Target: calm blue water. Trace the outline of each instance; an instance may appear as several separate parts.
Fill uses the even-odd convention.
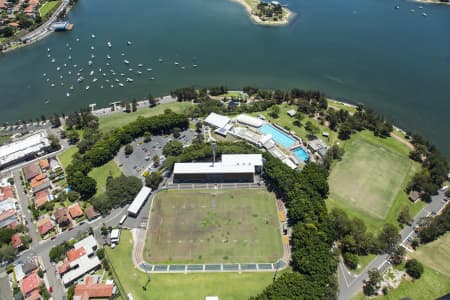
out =
[[[290,136],[279,130],[273,126],[269,124],[266,124],[259,128],[259,129],[262,133],[267,134],[271,134],[273,139],[274,140],[279,144],[288,149],[294,145],[295,144],[295,140]]]
[[[241,5],[225,0],[135,0],[129,3],[117,0],[80,0],[69,16],[75,27],[73,32],[55,34],[34,45],[0,56],[0,122],[28,119],[45,114],[73,111],[92,103],[105,107],[112,101],[146,97],[150,93],[163,96],[176,87],[225,85],[233,89],[239,89],[246,85],[262,87],[287,89],[295,87],[319,89],[334,97],[340,97],[375,108],[401,127],[405,127],[425,135],[450,157],[450,126],[450,83],[450,6],[423,5],[428,17],[423,17],[417,3],[398,0],[326,0],[320,1],[284,0],[297,15],[291,24],[284,27],[269,28],[253,25]],[[84,67],[83,76],[90,79],[79,85],[75,81],[73,64]],[[51,48],[56,61],[53,65],[47,57],[47,48]],[[94,68],[98,81],[93,83],[87,72]],[[95,55],[93,68],[86,66],[91,54]],[[105,82],[117,79],[123,82],[124,87]],[[111,66],[106,66],[106,54],[111,55]],[[64,67],[69,53],[73,58],[69,65]],[[107,78],[103,78],[99,68],[106,69]],[[133,84],[122,81],[127,77],[134,78]],[[144,65],[140,75],[137,71],[140,62]],[[112,41],[112,50],[106,46],[106,41]],[[130,67],[123,64],[124,59],[130,60]],[[134,43],[129,48],[125,43],[129,40]],[[110,68],[117,72],[116,76],[109,73]],[[92,33],[96,35],[94,42],[89,38]],[[73,48],[70,54],[67,43]],[[74,91],[68,90],[73,83]],[[42,76],[47,73],[48,81]],[[396,11],[394,5],[401,5]],[[88,83],[91,89],[84,89]],[[158,62],[160,56],[164,61]]]
[[[297,148],[292,151],[297,158],[304,162],[305,162],[309,159],[309,155],[308,154],[303,148],[299,147],[300,148]]]

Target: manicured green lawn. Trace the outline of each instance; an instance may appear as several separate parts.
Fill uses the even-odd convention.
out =
[[[49,1],[45,3],[41,6],[41,7],[39,11],[42,18],[43,17],[47,16],[48,13],[60,3],[60,1]]]
[[[256,262],[274,262],[283,256],[277,212],[274,195],[262,189],[260,190],[182,191],[167,191],[159,193],[153,203],[149,229],[144,252],[144,258],[149,262],[196,263]]]
[[[345,154],[341,161],[334,165],[329,177],[330,191],[330,198],[327,203],[329,208],[338,207],[345,209],[349,215],[365,219],[371,229],[379,227],[384,221],[395,222],[399,212],[404,205],[409,205],[413,215],[420,209],[422,204],[413,205],[407,200],[407,196],[403,190],[410,178],[414,174],[416,166],[406,155],[409,151],[406,146],[391,138],[383,139],[374,137],[372,133],[366,131],[354,135],[345,144]]]
[[[112,160],[102,166],[93,169],[88,173],[88,177],[89,176],[96,180],[97,184],[97,189],[96,196],[105,192],[106,182],[107,178],[111,175],[113,177],[118,177],[121,175],[121,171],[113,160]]]
[[[353,271],[353,273],[360,274],[367,266],[376,256],[377,255],[371,254],[370,255],[364,256],[358,256],[358,267],[357,269]]]
[[[146,274],[134,268],[131,258],[132,241],[131,232],[122,229],[121,240],[118,246],[114,249],[107,248],[107,252],[126,292],[131,294],[135,300],[142,300],[153,299],[162,300],[183,299],[190,300],[198,299],[202,300],[207,296],[219,296],[219,300],[236,300],[247,299],[251,296],[259,293],[268,285],[272,282],[273,273],[269,272],[253,273],[214,273],[192,274],[151,274],[151,281],[145,292],[142,288],[147,281]]]
[[[72,162],[72,158],[74,154],[78,152],[78,148],[76,146],[72,146],[69,148],[65,149],[65,151],[61,153],[58,157],[64,169]]]
[[[352,114],[356,112],[357,111],[355,107],[343,104],[341,102],[331,99],[327,99],[328,105],[330,107],[336,110],[340,110],[341,109],[348,111]]]
[[[424,264],[440,272],[450,278],[450,232],[445,234],[445,235],[434,241],[425,245],[421,245],[416,252],[412,253],[411,252],[411,256],[417,259]]]
[[[10,141],[10,136],[6,135],[2,135],[1,137],[0,135],[0,145],[6,144],[6,143]],[[1,43],[1,39],[0,41]]]
[[[138,111],[130,113],[120,112],[115,113],[104,116],[100,116],[99,125],[99,129],[104,132],[112,130],[123,126],[135,120],[139,116],[148,117],[164,113],[164,110],[169,109],[175,112],[183,112],[189,107],[193,104],[186,102],[173,102],[165,104],[159,105],[152,108],[148,108],[140,109]]]

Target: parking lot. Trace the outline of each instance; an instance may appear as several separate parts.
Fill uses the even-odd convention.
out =
[[[165,158],[162,154],[162,149],[167,142],[176,139],[171,135],[164,136],[152,136],[151,142],[144,143],[142,138],[137,139],[131,143],[134,152],[127,157],[124,152],[124,146],[116,156],[115,161],[119,167],[126,176],[135,176],[141,178],[145,170],[154,171],[159,167],[154,165],[153,158],[156,153],[160,159],[160,163],[162,164]],[[180,137],[176,140],[180,141],[185,146],[191,145],[195,135],[195,131],[190,129],[180,132]]]

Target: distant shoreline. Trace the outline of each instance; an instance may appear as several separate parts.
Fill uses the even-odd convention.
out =
[[[252,7],[244,0],[229,0],[231,1],[239,4],[243,6],[246,10],[250,18],[255,24],[269,26],[281,26],[288,25],[291,20],[295,15],[292,11],[284,7],[283,6],[283,10],[286,14],[286,16],[284,16],[282,20],[276,21],[265,21],[261,20],[258,16],[254,15],[253,12]]]
[[[438,0],[412,0],[412,2],[427,4],[437,4],[450,5],[450,2],[442,2]]]

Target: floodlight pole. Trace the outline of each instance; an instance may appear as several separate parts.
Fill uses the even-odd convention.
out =
[[[213,166],[214,168],[215,161],[216,149],[217,145],[214,141],[212,144],[213,158]]]

